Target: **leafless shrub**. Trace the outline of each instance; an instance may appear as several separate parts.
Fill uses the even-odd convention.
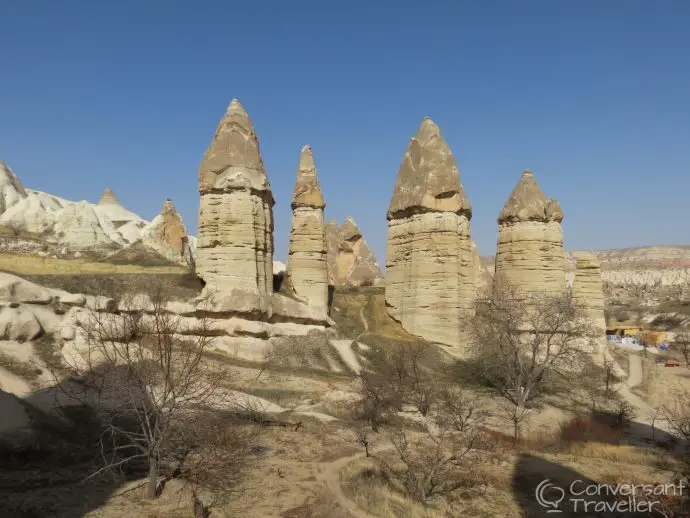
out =
[[[208,360],[205,354],[211,344],[210,320],[201,317],[192,323],[166,311],[168,297],[164,286],[157,284],[149,287],[145,297],[135,297],[128,293],[119,306],[127,309],[116,314],[93,310],[81,323],[74,342],[76,348],[65,359],[73,378],[58,381],[65,394],[93,408],[103,427],[101,442],[103,466],[90,476],[144,462],[148,473],[148,497],[153,498],[158,494],[160,474],[180,465],[181,437],[201,436],[206,430],[207,418],[230,403],[223,388],[232,375],[226,365]],[[192,451],[182,447],[182,451],[188,454]]]
[[[527,293],[519,292],[501,279],[497,279],[489,296],[478,303],[476,315],[470,327],[473,349],[481,367],[481,375],[506,402],[505,409],[513,426],[514,436],[518,438],[521,425],[527,418],[531,409],[549,389],[554,381],[570,383],[576,378],[585,364],[588,352],[593,349],[594,332],[586,316],[574,302],[570,293],[559,296],[537,293]]]
[[[382,374],[363,371],[355,378],[357,390],[360,397],[359,401],[356,403],[355,416],[368,422],[374,432],[378,432],[381,426],[390,420],[393,414],[399,407],[401,403],[400,393],[396,387],[391,385],[390,378]]]
[[[686,393],[678,394],[674,401],[663,407],[662,413],[673,433],[674,433],[682,439],[686,440],[690,439],[690,394]]]
[[[675,338],[673,344],[673,348],[682,354],[686,364],[686,367],[690,367],[690,331],[683,331],[675,334]]]
[[[391,365],[392,382],[396,384],[401,399],[415,406],[422,416],[427,416],[437,398],[438,392],[433,376],[422,364],[430,346],[421,342],[398,344],[393,351]]]
[[[361,427],[355,430],[355,435],[357,443],[364,447],[365,451],[365,455],[367,458],[370,456],[369,447],[370,443],[369,436],[369,431],[365,428]]]
[[[395,430],[389,437],[396,453],[396,459],[402,466],[401,470],[397,465],[378,459],[389,479],[395,482],[410,498],[425,504],[432,498],[439,495],[448,495],[461,488],[475,487],[482,482],[480,465],[486,454],[482,451],[485,445],[484,433],[477,427],[471,427],[460,433],[452,429],[450,420],[439,419],[436,423],[426,419],[424,433],[414,434],[404,429]]]
[[[624,429],[630,426],[630,422],[631,423],[635,416],[635,408],[628,402],[623,400],[619,400],[615,410],[615,425],[620,429]]]
[[[479,429],[485,422],[486,414],[479,406],[476,396],[456,388],[448,388],[441,393],[441,403],[436,416],[439,427],[447,427],[455,431],[463,433]]]

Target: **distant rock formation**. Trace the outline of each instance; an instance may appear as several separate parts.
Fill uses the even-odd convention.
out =
[[[326,234],[328,266],[328,281],[330,285],[339,286],[377,286],[385,281],[379,265],[373,253],[364,239],[358,226],[353,218],[347,217],[340,227],[336,221],[330,221],[326,226]]]
[[[83,201],[75,202],[42,192],[24,188],[18,178],[5,163],[0,162],[0,225],[10,229],[24,236],[33,236],[45,243],[72,252],[84,250],[114,249],[125,246],[137,240],[142,228],[148,223],[136,214],[122,207],[110,189],[106,189],[98,205]]]
[[[471,242],[472,260],[473,284],[475,291],[475,297],[480,298],[488,294],[488,292],[493,282],[493,273],[491,269],[480,255],[476,243]]]
[[[4,213],[9,208],[17,203],[21,200],[27,197],[27,194],[18,178],[12,170],[2,161],[0,161],[0,214]]]
[[[606,322],[604,312],[604,299],[600,265],[598,259],[592,253],[580,252],[576,256],[576,269],[572,289],[572,294],[574,302],[581,307],[602,339],[604,338],[606,327]]]
[[[566,287],[562,224],[563,215],[558,201],[547,199],[537,183],[532,171],[525,171],[510,196],[498,218],[499,234],[495,266],[495,278],[500,279],[520,290],[532,292],[544,292],[555,295],[563,293]]]
[[[301,151],[291,207],[293,211],[286,279],[284,281],[299,298],[303,299],[316,308],[322,308],[325,315],[328,310],[328,269],[326,253],[324,210],[326,205],[320,188],[312,151],[309,146],[304,146]]]
[[[110,188],[106,188],[102,194],[101,198],[99,200],[98,204],[101,205],[110,205],[108,204],[120,205],[118,200],[114,193]]]
[[[410,143],[404,156],[388,212],[388,242],[386,268],[386,302],[390,316],[401,323],[405,330],[433,342],[463,348],[467,341],[465,329],[472,310],[475,294],[470,231],[471,206],[462,187],[456,162],[438,127],[429,118],[425,118]]]
[[[270,297],[272,293],[273,220],[272,209],[274,201],[260,153],[258,139],[249,116],[236,98],[230,104],[216,131],[199,169],[199,192],[201,197],[197,241],[196,272],[207,284],[217,286],[225,295],[226,310],[231,311],[235,303],[238,311],[254,313],[265,316],[270,313]]]
[[[141,240],[144,245],[154,250],[167,259],[179,263],[188,264],[192,253],[190,249],[189,236],[183,221],[180,215],[171,201],[168,197],[165,201],[160,214],[153,219],[141,232]]]

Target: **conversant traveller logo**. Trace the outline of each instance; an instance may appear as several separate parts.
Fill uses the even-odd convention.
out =
[[[536,500],[538,504],[547,509],[547,513],[559,513],[563,511],[559,507],[560,503],[565,499],[565,492],[562,488],[551,483],[550,479],[545,479],[540,482],[535,491]]]
[[[686,486],[682,481],[678,484],[610,484],[589,483],[580,479],[575,480],[565,488],[555,484],[549,479],[544,479],[537,486],[535,490],[535,497],[538,504],[547,510],[546,513],[560,513],[566,510],[578,513],[607,512],[624,513],[649,513],[660,510],[662,501],[670,498],[682,496]]]

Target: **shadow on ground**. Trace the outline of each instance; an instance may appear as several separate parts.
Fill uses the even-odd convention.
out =
[[[589,488],[595,487],[600,483],[587,477],[578,472],[534,455],[523,454],[519,458],[515,466],[512,482],[513,493],[525,516],[530,518],[543,517],[583,518],[588,516],[605,518],[626,517],[651,517],[645,505],[642,512],[630,511],[631,507],[635,510],[635,504],[631,505],[627,498],[618,500],[605,490],[597,490],[594,495],[579,494]]]

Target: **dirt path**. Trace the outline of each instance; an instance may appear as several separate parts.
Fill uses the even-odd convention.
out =
[[[353,518],[376,518],[375,516],[368,513],[346,495],[343,491],[340,481],[340,472],[349,464],[365,457],[365,453],[359,453],[354,455],[340,458],[334,461],[327,463],[318,463],[316,467],[317,471],[316,477],[321,483],[325,484],[336,500]],[[391,447],[389,446],[384,446],[370,450],[370,455],[374,455]]]

